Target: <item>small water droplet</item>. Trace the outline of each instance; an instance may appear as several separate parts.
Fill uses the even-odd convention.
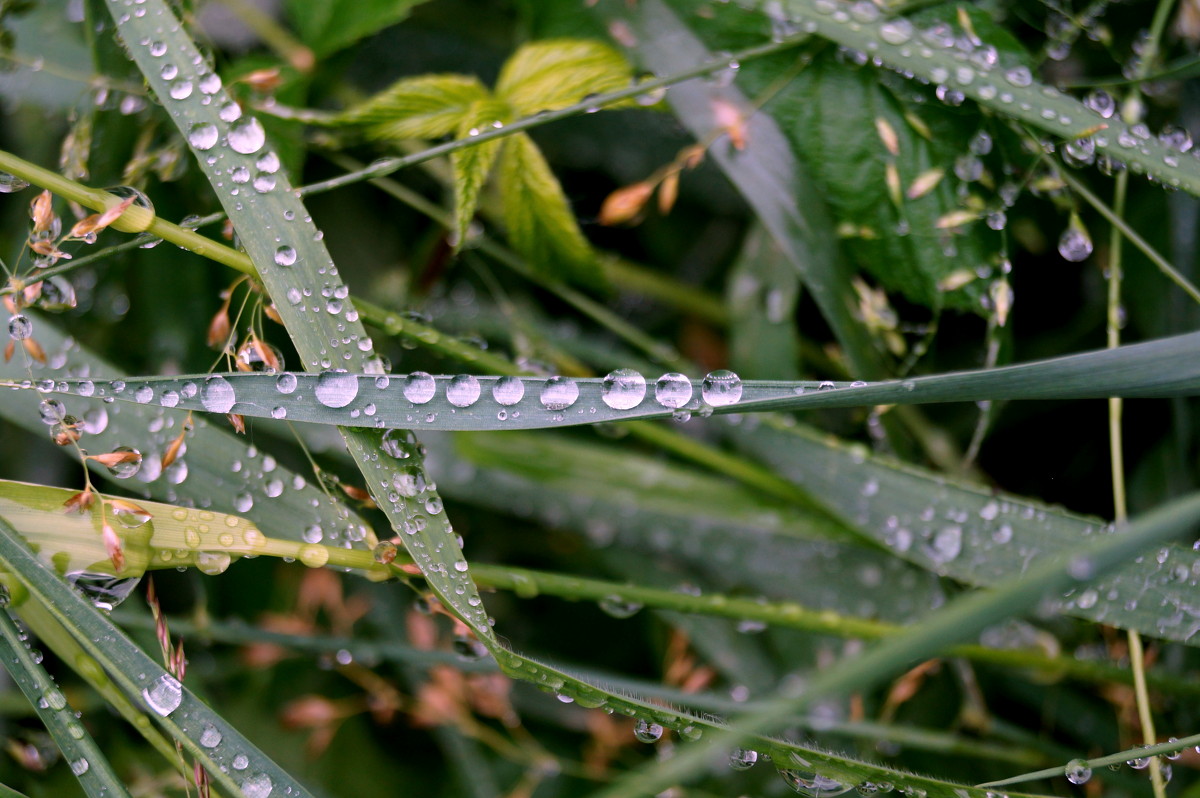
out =
[[[647,743],[653,743],[658,741],[661,737],[663,733],[663,726],[640,719],[636,722],[634,732],[635,736],[640,742]]]
[[[1018,87],[1027,87],[1031,85],[1032,81],[1032,74],[1028,68],[1022,65],[1008,69],[1004,74],[1005,79],[1011,84]]]
[[[1093,252],[1093,243],[1086,230],[1073,224],[1061,234],[1058,244],[1058,251],[1063,258],[1072,262],[1079,262],[1084,260]]]
[[[750,769],[758,760],[759,755],[757,751],[750,749],[744,749],[738,748],[733,751],[730,756],[729,763],[730,767],[735,770],[742,771]]]
[[[274,262],[280,266],[292,266],[297,261],[297,252],[294,247],[287,245],[282,245],[275,250],[274,257]]]
[[[575,381],[566,377],[556,376],[549,379],[544,383],[539,397],[541,404],[549,410],[558,411],[566,409],[573,405],[578,400],[579,388]]]
[[[281,394],[290,394],[295,391],[298,384],[298,379],[295,374],[285,373],[276,378],[276,389]]]
[[[206,724],[201,733],[199,740],[201,746],[207,748],[213,748],[220,744],[222,738],[222,734],[216,727],[211,724]]]
[[[625,619],[631,617],[641,610],[643,605],[637,602],[629,601],[617,595],[611,595],[600,600],[599,605],[601,610],[612,617],[620,619]]]
[[[136,449],[126,446],[120,446],[113,450],[112,454],[121,456],[119,461],[106,466],[108,472],[113,478],[124,479],[134,476],[141,467],[143,459],[142,454]]]

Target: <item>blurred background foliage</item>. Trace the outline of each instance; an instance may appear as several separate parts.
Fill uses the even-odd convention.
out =
[[[1060,180],[1036,137],[950,92],[873,67],[864,56],[816,41],[710,76],[734,85],[778,122],[826,219],[834,267],[856,290],[847,302],[883,375],[929,374],[1103,347],[1109,227]],[[585,795],[597,779],[656,755],[632,736],[632,723],[556,701],[525,685],[510,686],[448,653],[450,627],[413,609],[412,595],[384,585],[260,559],[240,563],[219,579],[168,571],[156,577],[161,598],[187,643],[190,685],[314,791],[331,795]],[[472,559],[674,587],[776,597],[897,622],[913,621],[959,588],[863,546],[797,542],[811,521],[757,496],[764,517],[706,520],[677,505],[655,510],[667,489],[618,479],[623,457],[638,476],[666,467],[664,456],[605,429],[551,437],[562,451],[488,460],[486,434],[430,438],[433,469]],[[704,369],[728,367],[761,379],[856,379],[853,356],[839,346],[829,320],[766,235],[746,200],[710,158],[683,172],[668,214],[649,201],[630,224],[602,225],[605,199],[671,163],[695,140],[665,104],[637,104],[548,124],[531,132],[597,257],[625,259],[668,283],[666,292],[647,292],[612,270],[586,290],[613,312]],[[408,76],[460,72],[493,87],[506,60],[525,42],[571,36],[623,43],[616,11],[573,0],[289,0],[184,2],[180,9],[226,83],[245,104],[343,111]],[[102,2],[1,2],[0,147],[93,186],[134,185],[149,194],[160,217],[177,220],[220,210],[203,176],[116,42]],[[513,358],[531,370],[550,370],[560,349],[599,374],[619,365],[664,370],[562,301],[551,278],[520,278],[477,247],[484,234],[502,240],[503,196],[489,183],[460,252],[443,226],[365,182],[306,201],[352,292]],[[1139,741],[1130,688],[945,660],[872,694],[828,701],[793,731],[834,749],[972,783],[1127,747]],[[707,618],[594,606],[500,592],[487,596],[488,609],[514,647],[598,672],[702,694],[717,713],[854,649],[854,641]],[[1111,519],[1106,405],[1092,401],[929,406],[888,432],[873,412],[810,413],[807,423],[978,484]],[[203,338],[233,274],[168,245],[124,251],[70,274],[78,304],[55,320],[77,339],[132,374],[198,373],[214,366]],[[1153,2],[914,2],[900,9],[924,27],[970,25],[1001,61],[1083,94],[1098,86],[1124,96],[1156,6]],[[1151,507],[1196,486],[1195,403],[1187,400],[1134,400],[1125,409],[1130,511]],[[1178,3],[1149,80],[1140,85],[1151,130],[1200,125],[1196,72],[1200,6]],[[353,128],[316,127],[260,115],[297,186],[337,176],[353,164],[417,149],[412,142],[373,142]],[[2,693],[0,780],[33,796],[73,795],[77,788],[19,697]],[[1197,200],[1133,178],[1124,218],[1185,275],[1197,278]],[[1132,342],[1196,329],[1197,308],[1138,252],[1125,246],[1124,338]],[[779,2],[752,11],[727,2],[673,2],[672,6],[709,51],[726,54],[791,33]],[[1107,629],[1048,615],[995,633],[1069,656],[1125,663],[1124,639]],[[140,795],[172,794],[176,786],[120,723],[79,689],[70,695]],[[0,426],[1,476],[54,485],[76,486],[79,466],[16,425]],[[787,786],[762,766],[746,773],[713,769],[683,795],[780,795]],[[441,208],[454,207],[448,163],[437,160],[392,176]],[[27,234],[26,193],[0,197],[0,257],[14,267]],[[398,372],[470,370],[417,344],[375,338]],[[1155,705],[1162,734],[1191,734],[1200,722],[1194,699],[1163,691]],[[303,473],[305,458],[279,427],[251,423],[248,439]],[[1145,775],[1127,768],[1088,784],[1087,795],[1147,795]],[[1198,656],[1185,645],[1153,645],[1154,668],[1194,679]],[[328,431],[304,431],[322,467],[358,484]],[[1058,245],[1074,211],[1095,245],[1089,255],[1065,260]],[[1174,763],[1173,795],[1199,795],[1192,751]],[[302,650],[269,645],[255,628],[329,639]],[[1108,199],[1113,179],[1087,165],[1072,174]],[[122,619],[153,639],[139,598],[119,610]],[[603,473],[595,496],[554,478],[586,479]],[[715,559],[719,540],[732,541],[750,556]],[[1048,794],[1079,794],[1062,779],[1037,785]],[[699,290],[711,303],[671,294],[673,284]],[[269,341],[291,356],[282,329],[267,327]],[[939,220],[966,209],[973,220],[939,228]],[[683,431],[715,440],[699,419]],[[127,239],[110,230],[96,247]],[[909,196],[895,196],[893,170]]]

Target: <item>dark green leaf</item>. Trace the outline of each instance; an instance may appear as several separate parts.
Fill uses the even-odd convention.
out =
[[[303,41],[319,56],[329,55],[406,18],[412,8],[425,0],[287,0],[286,6],[289,17]]]

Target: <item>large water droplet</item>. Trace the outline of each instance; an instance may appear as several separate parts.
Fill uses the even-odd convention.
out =
[[[757,751],[750,749],[745,749],[737,748],[730,754],[729,764],[732,769],[740,771],[748,770],[757,762],[759,756]]]
[[[602,384],[602,401],[611,408],[619,410],[629,410],[639,405],[644,399],[646,392],[646,382],[644,377],[636,370],[624,368],[612,371],[605,378]]]
[[[575,381],[566,377],[556,376],[547,380],[544,384],[539,397],[541,404],[548,409],[555,411],[563,410],[573,405],[578,398],[579,389]]]
[[[26,181],[16,176],[6,172],[0,171],[0,193],[14,193],[28,187],[30,184]]]
[[[1093,251],[1093,244],[1086,230],[1071,224],[1062,234],[1058,243],[1058,250],[1061,256],[1068,261],[1077,262],[1085,260]]]
[[[1004,74],[1005,79],[1012,85],[1020,87],[1026,87],[1031,85],[1032,81],[1032,75],[1028,67],[1022,66],[1017,66],[1007,70]]]
[[[519,378],[511,376],[505,376],[496,381],[492,389],[493,398],[499,405],[510,406],[520,403],[524,395],[524,384]]]
[[[479,399],[481,388],[478,379],[472,375],[457,375],[450,380],[446,388],[446,398],[454,406],[464,408],[472,405]]]
[[[219,131],[215,124],[205,122],[193,124],[188,131],[187,138],[190,145],[195,149],[199,151],[206,151],[215,146],[219,138]]]
[[[884,22],[879,28],[880,38],[886,42],[895,45],[900,45],[906,43],[911,39],[913,32],[913,24],[907,19],[902,17],[898,17]]]
[[[743,388],[741,379],[734,372],[727,370],[720,370],[709,373],[702,382],[702,398],[705,403],[713,407],[730,405],[737,402],[741,399]]]
[[[270,778],[266,773],[251,776],[242,781],[241,788],[245,798],[268,798],[272,792],[273,784]]]
[[[667,408],[678,408],[686,404],[691,400],[693,389],[691,382],[685,375],[678,373],[668,373],[661,376],[657,381],[655,387],[655,397],[659,404]]]
[[[142,695],[148,707],[161,716],[167,716],[182,704],[182,687],[179,681],[168,674],[162,674],[152,684],[143,690]]]
[[[643,743],[653,743],[658,741],[661,737],[663,733],[663,726],[640,719],[635,724],[634,734],[636,738]]]
[[[406,399],[416,405],[424,404],[430,401],[436,393],[436,381],[429,373],[418,371],[410,374],[405,378],[402,393]]]
[[[201,403],[206,411],[214,413],[229,413],[236,400],[234,388],[224,377],[215,376],[206,379],[201,392]]]
[[[279,376],[276,380],[276,388],[280,394],[290,394],[295,391],[298,384],[298,379],[295,374],[285,373]]]
[[[110,453],[118,456],[115,462],[106,465],[107,471],[113,478],[124,479],[134,476],[140,469],[143,461],[143,457],[139,450],[126,446],[119,446]]]
[[[8,329],[10,337],[15,340],[23,340],[27,339],[32,335],[33,329],[32,321],[28,317],[23,314],[16,314],[10,317],[8,324]]]
[[[255,117],[245,117],[232,124],[228,134],[228,140],[231,148],[235,151],[242,154],[252,154],[260,150],[265,143],[265,131]]]
[[[339,408],[347,406],[356,398],[359,387],[357,375],[345,372],[325,371],[319,376],[315,394],[318,401],[323,405],[330,408]]]

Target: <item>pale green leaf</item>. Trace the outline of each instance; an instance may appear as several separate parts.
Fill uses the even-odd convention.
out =
[[[629,64],[619,52],[605,43],[595,40],[563,38],[539,41],[524,45],[506,61],[496,85],[496,95],[507,102],[522,115],[529,115],[544,110],[554,110],[577,103],[592,94],[599,94],[628,87],[633,77]]]
[[[526,133],[518,133],[507,140],[500,155],[499,172],[499,186],[504,206],[504,218],[510,245],[536,269],[552,279],[588,284],[602,283],[602,273],[594,253],[579,227],[561,186],[538,148]]]
[[[435,138],[451,134],[458,129],[474,105],[488,98],[489,92],[478,79],[471,76],[452,74],[435,74],[401,79],[391,86],[362,103],[347,110],[335,118],[334,124],[367,125],[366,134],[374,139],[393,140]]]
[[[454,178],[455,209],[454,216],[454,244],[456,249],[462,247],[468,236],[468,228],[473,218],[479,199],[479,194],[490,172],[502,141],[495,138],[477,145],[456,150],[450,155]],[[460,139],[469,138],[483,130],[491,129],[510,121],[510,110],[505,103],[488,98],[475,101],[466,111],[457,128],[456,137]]]

